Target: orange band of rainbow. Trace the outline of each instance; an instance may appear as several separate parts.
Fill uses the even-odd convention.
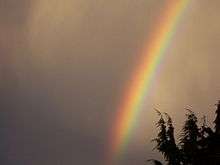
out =
[[[189,0],[167,0],[167,4],[158,22],[156,30],[152,34],[152,35],[148,40],[148,42],[146,42],[142,57],[139,66],[135,70],[131,83],[128,88],[124,93],[121,104],[120,104],[115,116],[117,117],[113,122],[113,126],[110,133],[109,145],[110,147],[109,155],[110,159],[107,164],[111,165],[115,164],[118,158],[124,151],[128,143],[131,136],[132,131],[137,123],[137,117],[141,110],[142,103],[145,97],[148,92],[154,75],[157,69],[157,67],[160,63],[164,55],[167,48],[171,41],[172,37],[175,32],[177,28],[178,23],[185,9],[189,3]]]

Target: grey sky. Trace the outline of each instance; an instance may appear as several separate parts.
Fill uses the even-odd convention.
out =
[[[1,117],[1,138],[3,143],[0,149],[3,153],[0,157],[3,165],[76,165],[104,165],[103,156],[107,146],[107,135],[114,118],[116,109],[121,100],[123,88],[131,76],[131,73],[140,57],[138,52],[155,26],[155,21],[163,7],[165,1],[161,0],[96,0],[92,1],[86,0],[65,0],[61,1],[49,0],[30,1],[26,0],[15,1],[11,0],[0,0],[0,50],[1,54],[0,61]],[[220,28],[219,15],[220,1],[193,0],[190,4],[180,24],[154,81],[153,87],[138,121],[138,126],[127,149],[124,161],[117,165],[125,165],[143,164],[147,158],[159,156],[151,151],[152,147],[150,140],[154,131],[154,123],[157,118],[153,110],[154,107],[170,113],[174,118],[175,123],[179,128],[184,118],[184,107],[192,107],[199,115],[208,114],[210,121],[215,108],[214,105],[219,98],[220,88],[220,79],[218,75],[220,69],[219,60]]]

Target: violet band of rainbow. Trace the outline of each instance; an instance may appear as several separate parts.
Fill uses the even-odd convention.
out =
[[[109,142],[108,160],[107,165],[114,165],[124,152],[132,136],[133,129],[136,127],[137,123],[138,114],[143,110],[142,106],[144,98],[147,95],[151,85],[152,80],[156,73],[156,71],[162,60],[164,56],[165,52],[169,46],[175,33],[182,16],[187,7],[191,0],[167,0],[166,5],[157,24],[157,26],[145,44],[141,57],[139,65],[136,67],[131,79],[131,82],[123,94],[121,103],[119,105],[115,115],[116,116],[110,131]]]

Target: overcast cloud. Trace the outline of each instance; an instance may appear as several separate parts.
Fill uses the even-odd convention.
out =
[[[1,96],[0,103],[1,107],[0,156],[2,165],[101,165],[105,164],[104,155],[107,146],[108,132],[114,118],[116,109],[121,100],[124,85],[130,79],[132,71],[139,59],[139,51],[146,41],[148,36],[157,26],[155,20],[160,16],[165,0],[108,0],[65,0],[61,1],[49,0],[30,1],[26,0],[0,0],[0,82]],[[220,50],[220,24],[219,20],[220,14],[220,1],[193,0],[190,4],[180,23],[176,33],[155,78],[151,92],[147,98],[136,130],[125,154],[125,160],[118,165],[125,165],[143,164],[147,158],[158,157],[152,150],[151,141],[154,123],[157,118],[152,108],[156,107],[171,114],[174,118],[175,124],[179,127],[184,118],[184,107],[191,107],[200,115],[207,114],[210,120],[215,109],[214,105],[219,98],[220,88],[220,79],[218,75],[220,58],[219,54]]]

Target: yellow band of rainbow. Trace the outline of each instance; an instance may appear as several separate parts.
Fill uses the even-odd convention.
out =
[[[141,110],[142,103],[145,97],[148,92],[153,78],[156,72],[157,68],[161,61],[166,51],[177,28],[178,23],[186,8],[190,0],[167,0],[166,5],[162,14],[156,26],[157,26],[156,30],[152,34],[152,35],[148,40],[145,45],[143,53],[141,57],[143,57],[140,61],[140,63],[136,69],[130,83],[123,96],[122,101],[117,110],[115,115],[116,117],[111,130],[110,133],[109,145],[110,149],[108,152],[109,156],[107,164],[110,165],[115,165],[117,160],[126,148],[127,144],[128,144],[131,137],[132,130],[134,129],[137,122],[137,117]]]

